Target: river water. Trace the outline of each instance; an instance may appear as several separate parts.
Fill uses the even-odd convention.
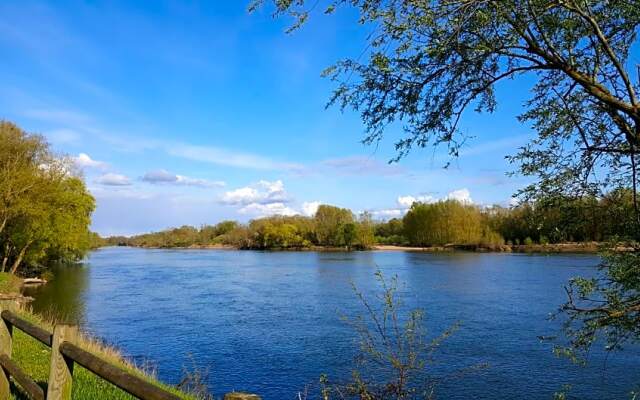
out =
[[[640,381],[640,351],[634,347],[608,356],[598,349],[590,353],[588,368],[580,367],[552,354],[553,344],[539,338],[560,335],[559,322],[548,318],[565,299],[563,287],[572,276],[594,276],[599,258],[586,255],[551,255],[389,252],[270,252],[218,250],[156,250],[115,247],[93,251],[82,265],[57,269],[54,281],[33,291],[35,311],[82,324],[84,329],[121,349],[139,364],[152,366],[162,380],[176,385],[188,370],[208,371],[207,383],[214,393],[242,390],[258,393],[266,400],[293,399],[323,373],[334,379],[349,377],[358,345],[354,330],[340,318],[362,315],[365,310],[352,289],[352,283],[371,300],[380,288],[374,274],[378,269],[388,278],[397,275],[400,285],[398,294],[407,309],[422,307],[429,335],[435,336],[457,322],[461,326],[443,345],[435,357],[436,364],[430,367],[436,376],[453,374],[465,367],[487,362],[487,369],[445,381],[437,388],[438,399],[549,399],[565,385],[571,385],[570,397],[584,399],[628,398],[628,394]]]

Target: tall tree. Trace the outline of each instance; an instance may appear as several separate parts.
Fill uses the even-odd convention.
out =
[[[54,260],[78,260],[91,247],[91,234],[89,230],[90,218],[96,204],[80,178],[73,175],[71,165],[66,159],[55,156],[49,149],[48,145],[40,136],[27,134],[15,125],[7,122],[0,122],[0,175],[3,179],[0,183],[0,240],[2,256],[2,271],[8,269],[15,274],[26,261],[30,266],[43,265]]]
[[[328,205],[320,205],[317,210],[314,218],[315,222],[316,238],[318,244],[330,246],[343,246],[352,244],[346,242],[344,226],[348,224],[353,224],[354,220],[351,210]],[[349,242],[351,242],[355,233],[355,226],[349,228]],[[354,228],[353,232],[351,228]]]

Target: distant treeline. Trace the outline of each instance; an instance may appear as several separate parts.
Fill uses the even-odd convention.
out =
[[[310,248],[315,246],[354,249],[366,249],[378,244],[425,247],[451,245],[473,246],[495,248],[505,245],[522,245],[573,242],[603,241],[613,237],[623,237],[628,235],[632,226],[628,217],[632,211],[632,191],[621,189],[610,192],[604,197],[586,196],[576,198],[561,196],[540,200],[509,208],[496,206],[484,207],[449,200],[432,203],[414,203],[403,218],[395,218],[388,221],[374,221],[370,213],[364,213],[356,217],[350,210],[322,204],[313,217],[295,216],[275,216],[256,219],[244,225],[234,221],[224,221],[214,225],[206,225],[199,228],[188,226],[130,237],[112,237],[105,239],[105,244],[168,248],[219,245],[227,245],[245,249],[292,249]]]

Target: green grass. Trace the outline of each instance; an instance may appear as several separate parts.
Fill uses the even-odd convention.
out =
[[[20,288],[22,284],[22,280],[18,277],[13,274],[6,272],[0,272],[0,294],[16,294],[20,292]]]
[[[51,350],[47,347],[14,327],[12,359],[31,377],[45,389],[47,378],[48,380]],[[72,399],[133,399],[135,398],[87,370],[76,364],[74,365]],[[194,400],[194,398],[158,381],[151,376],[147,375],[124,360],[118,352],[112,348],[102,345],[94,340],[83,338],[79,344],[83,348],[107,360],[113,364],[157,386],[170,391],[184,399]],[[48,330],[52,330],[51,325],[43,321],[38,317],[22,310],[19,315],[28,321],[35,323]],[[20,388],[14,387],[12,398],[21,400],[27,398]]]

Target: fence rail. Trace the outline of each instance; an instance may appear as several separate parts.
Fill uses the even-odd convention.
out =
[[[55,326],[53,333],[34,325],[18,316],[13,312],[14,304],[8,301],[0,301],[0,368],[0,400],[10,398],[10,378],[25,391],[28,396],[34,400],[70,400],[73,380],[73,367],[76,363],[135,397],[142,400],[179,400],[179,397],[150,383],[139,377],[126,371],[83,349],[77,345],[78,339],[77,327],[72,325],[59,324]],[[50,372],[46,391],[27,374],[11,359],[13,328],[18,329],[51,348],[51,355]]]

